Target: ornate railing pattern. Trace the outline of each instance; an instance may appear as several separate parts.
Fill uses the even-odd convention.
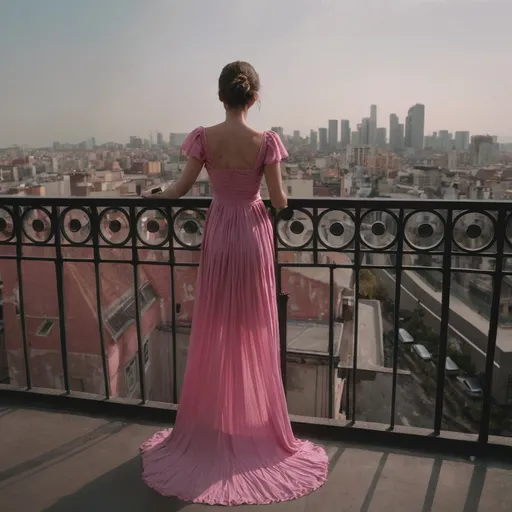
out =
[[[345,400],[347,415],[352,422],[357,421],[359,299],[362,295],[360,273],[367,270],[390,277],[393,289],[389,301],[394,307],[389,317],[393,326],[391,357],[392,390],[389,421],[391,429],[395,428],[396,417],[397,383],[401,345],[399,333],[405,277],[409,271],[439,275],[439,336],[435,356],[435,361],[444,361],[448,354],[451,326],[451,279],[460,272],[470,279],[477,275],[489,281],[488,328],[483,369],[483,397],[478,440],[484,443],[488,441],[493,391],[493,375],[496,370],[507,371],[503,363],[496,364],[502,296],[508,297],[503,278],[511,274],[512,240],[512,205],[504,202],[488,202],[358,199],[290,199],[289,208],[278,212],[268,207],[274,226],[276,271],[279,295],[278,299],[281,327],[281,355],[283,378],[286,383],[286,338],[287,298],[282,292],[282,271],[295,268],[323,268],[328,276],[329,292],[328,330],[329,416],[335,417],[333,382],[337,373],[334,325],[337,320],[335,289],[336,271],[349,268],[353,273],[353,344],[351,348],[351,370],[345,373],[347,383]],[[107,264],[126,264],[132,267],[133,289],[141,290],[140,266],[167,266],[170,270],[170,309],[168,327],[172,334],[173,386],[173,402],[178,402],[177,333],[176,271],[181,268],[198,266],[202,236],[211,198],[188,198],[177,201],[147,200],[139,198],[80,198],[2,197],[0,201],[0,262],[14,262],[21,341],[24,365],[24,386],[32,388],[29,339],[23,293],[26,286],[25,261],[54,262],[58,304],[58,327],[63,373],[63,390],[70,393],[68,326],[65,319],[64,265],[69,262],[91,263],[94,267],[95,295],[94,306],[97,312],[104,394],[107,399],[111,398],[110,374],[104,326],[105,309],[101,302],[100,266]],[[134,294],[133,311],[137,342],[137,359],[141,401],[146,402],[145,364],[146,359],[142,321],[145,297],[141,291]],[[436,364],[435,404],[433,431],[438,435],[442,429],[444,396],[446,379],[444,364]]]

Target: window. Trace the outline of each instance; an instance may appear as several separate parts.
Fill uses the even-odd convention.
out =
[[[136,321],[136,305],[134,297],[131,294],[125,298],[109,316],[107,316],[106,322],[113,335],[114,339],[118,337],[131,325]],[[150,282],[145,282],[139,289],[138,297],[139,301],[139,306],[141,314],[145,312],[153,303],[157,299],[156,294]]]
[[[145,282],[142,286],[139,293],[139,298],[140,306],[142,310],[150,306],[156,298],[156,294],[150,282]]]
[[[54,322],[50,320],[47,319],[43,321],[43,322],[39,327],[37,331],[36,330],[36,335],[44,337],[48,336],[54,325]]]

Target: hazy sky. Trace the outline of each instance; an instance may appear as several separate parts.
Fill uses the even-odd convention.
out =
[[[388,127],[389,112],[397,112],[402,122],[409,106],[418,102],[426,104],[426,131],[448,129],[512,136],[512,0],[79,0],[0,0],[0,147],[15,143],[42,145],[53,141],[78,142],[94,135],[98,142],[114,141],[126,142],[131,134],[149,138],[149,132],[186,132],[198,125],[214,124],[223,118],[223,109],[216,96],[217,79],[223,65],[236,59],[249,60],[259,71],[262,83],[261,110],[255,108],[249,119],[257,129],[280,125],[288,132],[326,126],[328,118],[349,118],[353,127],[364,116],[368,116],[370,102],[378,105],[378,125]]]

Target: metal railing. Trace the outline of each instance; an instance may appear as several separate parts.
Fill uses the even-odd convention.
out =
[[[438,437],[442,431],[447,377],[444,362],[448,354],[451,280],[454,271],[489,276],[493,291],[483,370],[481,413],[478,430],[478,443],[488,443],[494,394],[493,377],[495,370],[512,372],[502,363],[496,366],[502,276],[512,274],[506,270],[504,260],[512,256],[512,205],[505,202],[478,202],[413,200],[292,198],[287,209],[277,212],[268,205],[274,228],[278,310],[280,323],[281,366],[285,386],[287,382],[287,320],[293,317],[287,304],[290,295],[283,288],[283,272],[301,269],[324,269],[328,291],[328,310],[321,321],[327,321],[328,417],[333,418],[345,414],[350,425],[357,425],[361,372],[359,299],[367,292],[361,289],[360,271],[368,269],[378,279],[388,279],[388,300],[393,306],[388,319],[392,325],[391,346],[391,365],[386,369],[391,381],[388,430],[394,430],[397,423],[397,385],[401,358],[410,357],[399,337],[405,289],[403,276],[407,271],[440,273],[442,301],[439,305],[439,333],[435,355],[435,376],[433,432]],[[144,405],[148,399],[146,376],[147,350],[144,320],[147,310],[158,303],[159,294],[145,286],[148,279],[141,279],[141,267],[161,267],[171,274],[166,320],[159,319],[159,327],[171,332],[172,402],[178,403],[179,388],[177,363],[180,306],[177,295],[178,271],[198,266],[202,234],[211,198],[186,198],[178,201],[146,200],[139,198],[78,198],[0,197],[0,266],[4,285],[4,308],[14,305],[15,314],[4,314],[8,350],[21,357],[24,366],[13,371],[15,384],[28,391],[35,387],[32,372],[33,333],[28,328],[37,312],[27,310],[27,293],[34,293],[27,264],[51,264],[57,295],[56,331],[61,359],[63,391],[68,394],[74,391],[69,361],[71,350],[68,334],[71,326],[66,320],[67,308],[79,311],[66,294],[67,264],[76,263],[92,264],[92,293],[81,307],[94,310],[97,325],[103,394],[108,401],[113,397],[109,351],[130,324],[135,329],[138,396]],[[131,269],[133,301],[103,303],[101,269],[106,265],[128,265]],[[341,369],[334,326],[352,321],[353,335],[350,346],[350,367]],[[451,265],[453,256],[493,259],[493,266],[456,268]],[[336,273],[343,268],[352,272],[352,289],[344,289],[337,281]],[[412,264],[418,254],[436,255],[440,265],[424,266]],[[344,384],[344,394],[338,404],[334,382],[339,376]],[[339,312],[340,307],[347,311],[347,296],[352,317]],[[336,297],[340,293],[345,298],[343,307]],[[469,218],[479,222],[465,222]]]

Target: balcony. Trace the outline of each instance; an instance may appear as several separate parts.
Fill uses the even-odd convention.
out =
[[[277,213],[269,208],[274,224],[282,373],[294,431],[324,443],[331,457],[331,478],[323,488],[303,500],[269,507],[332,510],[343,505],[348,510],[407,510],[511,510],[510,466],[488,462],[512,455],[512,332],[503,304],[509,304],[508,276],[512,275],[512,208],[509,203],[489,202],[292,198],[289,209]],[[186,359],[202,233],[210,198],[162,202],[130,198],[103,199],[3,197],[0,207],[0,265],[3,329],[0,339],[0,429],[2,433],[0,476],[0,502],[12,503],[12,510],[89,510],[99,502],[112,510],[181,509],[187,506],[158,497],[141,485],[137,448],[160,424],[172,424],[178,405]],[[485,316],[471,305],[482,299],[460,300],[463,289],[470,295],[469,281],[477,279],[491,296]],[[431,355],[425,361],[399,334],[405,328]],[[456,372],[446,364],[447,356],[457,364]]]

